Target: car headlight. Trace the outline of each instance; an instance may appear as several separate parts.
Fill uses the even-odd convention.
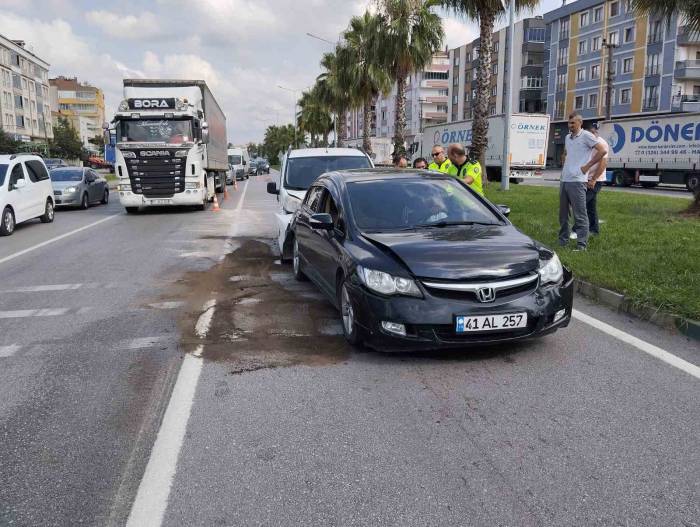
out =
[[[65,194],[70,194],[76,192],[77,188],[75,186],[71,186],[64,189],[63,192]]]
[[[136,153],[132,151],[121,151],[123,157],[126,158],[136,158]]]
[[[284,211],[289,214],[295,213],[298,209],[301,203],[299,199],[293,196],[288,195],[284,205]]]
[[[186,157],[188,154],[188,150],[179,150],[175,151],[174,157]]]
[[[557,283],[563,278],[563,268],[559,259],[555,252],[549,260],[540,260],[540,267],[538,271],[540,275],[540,280],[541,284],[553,283]]]
[[[123,112],[129,110],[128,100],[123,100],[122,101],[119,105],[118,110]]]
[[[369,289],[375,292],[385,295],[402,295],[418,297],[422,297],[422,294],[416,283],[411,279],[400,277],[396,277],[384,272],[365,268],[361,266],[357,266],[357,273],[364,285]]]

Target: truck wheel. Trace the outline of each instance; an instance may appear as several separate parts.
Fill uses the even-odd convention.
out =
[[[138,207],[125,207],[126,213],[129,214],[134,214],[138,212]]]
[[[623,170],[618,170],[614,172],[613,180],[616,186],[628,187],[632,185],[633,180],[627,176]]]
[[[696,173],[686,175],[686,186],[689,191],[694,192],[700,185],[700,174]]]

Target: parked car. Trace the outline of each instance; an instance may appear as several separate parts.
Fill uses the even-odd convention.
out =
[[[46,158],[45,157],[44,162],[46,166],[49,171],[55,168],[63,167],[67,167],[68,165],[65,161],[59,158]]]
[[[258,173],[263,174],[261,173],[269,174],[270,172],[270,166],[269,161],[263,158],[258,158]]]
[[[571,272],[562,266],[556,253],[522,233],[509,222],[507,207],[494,205],[454,178],[436,172],[386,169],[329,172],[314,182],[293,220],[293,272],[297,279],[310,278],[340,310],[345,338],[352,344],[365,344],[384,351],[445,348],[513,341],[545,335],[569,324],[573,299],[573,278]]]
[[[248,162],[248,166],[247,173],[248,176],[257,176],[258,174],[257,161],[258,160],[254,159]]]
[[[249,159],[247,150],[240,148],[230,148],[227,150],[228,162],[232,172],[232,176],[238,180],[249,179],[248,169]]]
[[[110,163],[109,163],[102,158],[95,156],[91,156],[86,160],[86,165],[93,169],[109,168],[111,167]]]
[[[109,188],[106,180],[93,170],[85,167],[68,167],[64,168],[58,168],[51,171],[51,178],[56,206],[70,206],[85,209],[89,208],[90,204],[98,203],[107,204],[109,200]]]
[[[38,218],[44,223],[51,223],[54,219],[54,199],[49,173],[41,157],[34,155],[13,154],[15,155],[0,155],[0,230],[0,236],[12,235],[17,224],[31,219]]]

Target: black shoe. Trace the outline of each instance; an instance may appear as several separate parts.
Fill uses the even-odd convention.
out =
[[[577,245],[577,246],[574,250],[573,248],[573,252],[585,252],[587,249],[587,247],[582,245]]]
[[[562,247],[567,247],[568,245],[568,241],[561,241],[560,239],[559,244],[559,246]]]

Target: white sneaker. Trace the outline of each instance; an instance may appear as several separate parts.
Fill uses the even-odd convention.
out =
[[[573,240],[577,239],[577,234],[575,232],[571,232],[569,238]]]

